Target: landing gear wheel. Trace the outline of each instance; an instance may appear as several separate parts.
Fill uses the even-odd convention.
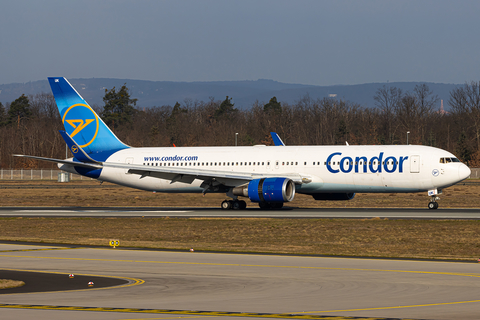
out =
[[[228,200],[224,200],[221,204],[222,211],[223,210],[228,210],[232,208],[232,201]]]
[[[280,209],[282,208],[284,204],[283,202],[278,202],[280,203],[271,203],[271,208],[274,209]]]
[[[242,210],[246,209],[247,204],[246,203],[245,201],[241,200],[239,201],[238,202],[240,206],[240,210]]]
[[[441,199],[436,195],[442,193],[441,190],[433,189],[435,190],[429,190],[429,196],[431,197],[431,201],[429,202],[428,207],[430,209],[436,209],[440,206],[439,205],[437,201]]]
[[[436,202],[431,201],[433,202],[429,202],[428,207],[430,209],[437,209],[438,207],[438,203]]]
[[[284,203],[282,202],[271,203],[267,202],[259,202],[259,207],[262,209],[281,209],[283,207]]]
[[[235,210],[239,210],[241,209],[241,205],[239,201],[234,201],[232,205],[232,209]]]
[[[269,203],[263,202],[259,202],[259,205],[260,209],[268,209],[271,207],[267,204]]]
[[[231,209],[236,210],[243,210],[245,209],[247,205],[245,201],[241,200],[224,200],[221,204],[221,209],[223,210],[227,210]]]

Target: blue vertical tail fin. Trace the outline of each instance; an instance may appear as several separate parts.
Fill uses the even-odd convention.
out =
[[[65,131],[61,130],[59,131],[66,143],[69,149],[72,153],[75,159],[76,159],[81,162],[86,163],[101,163],[93,159],[80,147],[73,140]]]
[[[107,157],[117,151],[129,147],[121,142],[96,113],[88,104],[68,81],[63,77],[49,77],[48,79],[58,108],[60,113],[65,130],[74,142],[96,161],[103,161]]]
[[[270,132],[272,138],[275,146],[285,146],[284,142],[282,140],[276,132]]]

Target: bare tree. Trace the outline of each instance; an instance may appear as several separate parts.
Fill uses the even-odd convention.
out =
[[[389,87],[383,86],[382,88],[378,89],[374,97],[375,102],[375,106],[380,110],[380,116],[382,120],[383,124],[383,129],[385,133],[384,143],[394,144],[394,137],[395,133],[394,126],[395,121],[394,116],[395,110],[401,103],[403,95],[402,90],[398,88],[394,87]]]
[[[467,82],[463,87],[454,88],[450,93],[449,103],[454,113],[459,116],[462,116],[463,124],[465,126],[469,129],[473,129],[476,142],[476,149],[480,151],[480,82],[471,81],[470,86]]]

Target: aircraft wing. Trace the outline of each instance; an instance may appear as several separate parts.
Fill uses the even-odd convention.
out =
[[[310,178],[297,173],[277,174],[257,174],[253,172],[237,172],[212,170],[196,168],[171,166],[173,167],[163,167],[138,165],[119,163],[104,162],[102,166],[107,167],[122,168],[128,170],[128,173],[140,175],[142,178],[148,176],[168,180],[172,182],[178,182],[191,183],[196,179],[206,182],[214,181],[228,187],[234,187],[243,185],[254,179],[273,177],[282,177],[291,179],[296,184],[301,184],[311,182]]]

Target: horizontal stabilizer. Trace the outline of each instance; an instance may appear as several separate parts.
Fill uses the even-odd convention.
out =
[[[16,157],[21,157],[33,159],[50,162],[66,164],[74,166],[87,168],[94,169],[100,169],[104,166],[98,163],[86,163],[78,162],[70,160],[63,160],[51,158],[47,158],[34,156],[24,155],[12,155]]]

